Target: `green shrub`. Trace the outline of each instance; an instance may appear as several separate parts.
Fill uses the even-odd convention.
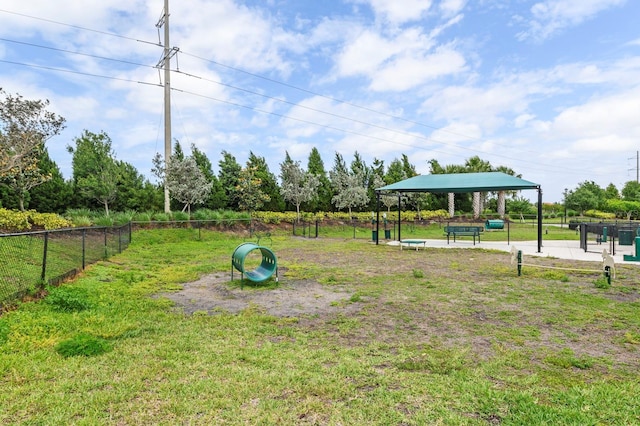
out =
[[[71,220],[74,226],[79,227],[88,227],[92,226],[93,223],[91,219],[87,216],[75,216],[71,218]]]
[[[172,212],[172,216],[173,220],[178,221],[186,221],[190,220],[190,218],[189,213],[181,211],[175,211],[177,212]]]
[[[601,219],[615,219],[616,217],[615,213],[605,212],[597,210],[588,210],[585,212],[585,216],[590,217]]]
[[[166,222],[171,220],[171,215],[167,213],[162,212],[158,212],[153,214],[152,219],[153,220],[162,222]]]
[[[50,288],[48,296],[44,299],[46,303],[53,307],[56,310],[64,312],[77,312],[85,310],[91,307],[89,300],[87,291],[78,287],[65,286]]]
[[[199,210],[194,211],[192,215],[193,219],[198,220],[203,220],[201,221],[209,220],[211,219],[213,211],[209,209],[197,209]]]
[[[132,219],[133,221],[140,222],[150,222],[152,218],[152,213],[148,212],[138,212],[136,213],[135,213]]]
[[[132,221],[135,215],[135,212],[131,211],[127,211],[125,212],[119,212],[115,213],[112,215],[114,224],[117,225],[124,225]]]
[[[5,229],[11,231],[23,231],[31,229],[31,224],[29,221],[29,215],[25,212],[21,212],[0,208],[0,228]]]
[[[58,343],[55,348],[56,352],[57,352],[64,357],[79,356],[96,356],[110,351],[112,348],[111,344],[106,340],[102,338],[90,335],[91,334],[81,333],[71,338]]]
[[[24,211],[17,211],[0,208],[0,229],[18,232],[27,231],[31,229],[33,225],[49,230],[70,227],[73,225],[70,221],[56,214],[50,213],[39,213],[34,210]]]
[[[81,216],[92,218],[92,219],[99,215],[98,213],[92,210],[85,208],[81,208],[77,209],[69,209],[65,212],[64,216],[72,221],[74,217]]]
[[[73,226],[72,222],[56,214],[52,213],[39,213],[34,210],[31,210],[26,213],[29,215],[30,222],[37,226],[41,226],[48,230],[64,228],[68,228]]]
[[[99,226],[109,227],[114,225],[114,218],[110,216],[102,216],[94,219],[94,225]]]

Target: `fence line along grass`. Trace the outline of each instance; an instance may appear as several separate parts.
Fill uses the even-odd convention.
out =
[[[53,298],[26,304],[0,317],[0,424],[340,424],[344,425],[435,424],[466,425],[507,424],[639,424],[640,388],[637,379],[640,334],[638,268],[620,265],[614,285],[604,290],[593,285],[597,277],[571,272],[537,272],[518,278],[505,253],[463,249],[403,251],[357,239],[306,239],[275,235],[272,246],[282,271],[279,285],[239,286],[223,279],[219,285],[228,298],[247,298],[250,302],[238,313],[215,308],[187,315],[164,295],[209,274],[228,275],[232,250],[244,240],[241,236],[203,230],[198,240],[193,229],[137,230],[127,251],[88,268],[78,279],[52,290]],[[332,291],[341,296],[323,311],[282,317],[252,299],[278,290],[297,298],[296,288],[311,288],[319,306]],[[536,259],[562,266],[561,260]]]

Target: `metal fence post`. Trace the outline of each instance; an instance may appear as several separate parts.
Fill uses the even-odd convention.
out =
[[[108,242],[107,229],[108,228],[104,227],[104,259],[107,259],[108,257]]]
[[[82,270],[84,270],[86,265],[86,228],[82,230]]]
[[[41,281],[44,282],[46,277],[47,251],[48,253],[48,239],[49,233],[45,231],[44,238],[43,258],[41,276]]]

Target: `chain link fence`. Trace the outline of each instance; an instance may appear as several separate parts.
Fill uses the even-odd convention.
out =
[[[95,227],[8,234],[0,234],[0,303],[0,307],[11,303],[32,292],[36,292],[47,284],[57,284],[81,271],[88,265],[107,258],[126,249],[131,241],[131,224],[115,227]]]

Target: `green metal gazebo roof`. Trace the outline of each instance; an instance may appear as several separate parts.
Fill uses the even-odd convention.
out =
[[[449,193],[485,192],[494,191],[534,189],[540,189],[540,185],[523,179],[500,172],[485,172],[481,173],[465,173],[420,175],[376,189],[376,191],[395,192],[416,192]]]

